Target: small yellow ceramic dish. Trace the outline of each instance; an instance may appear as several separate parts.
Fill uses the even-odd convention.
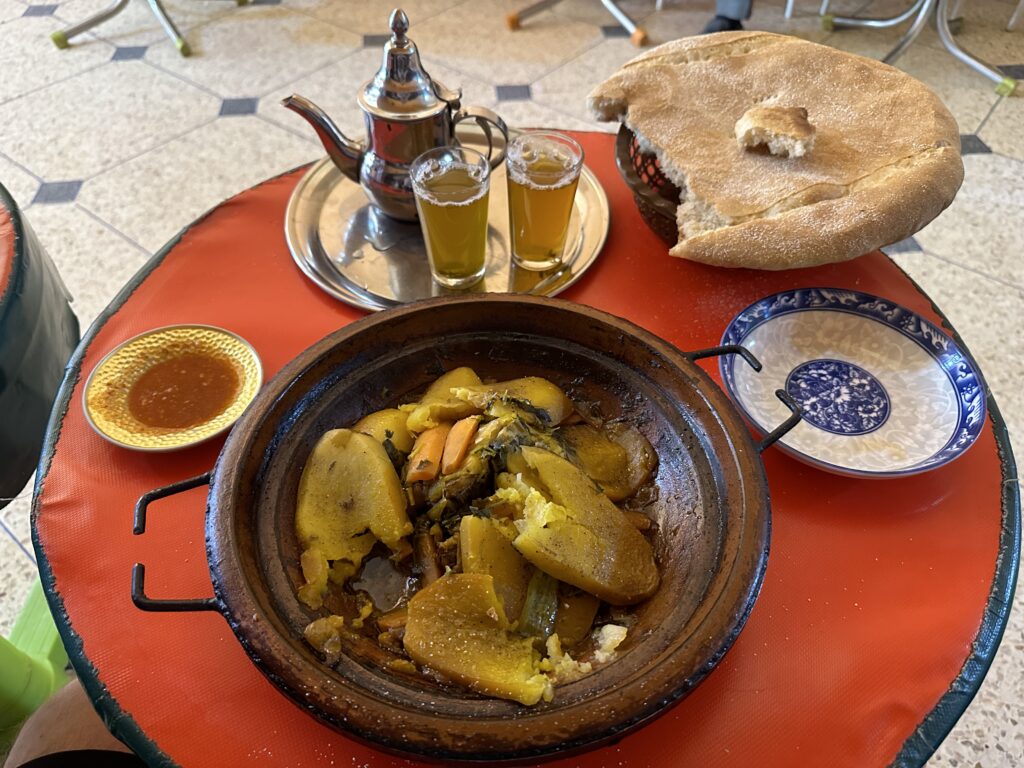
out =
[[[262,383],[262,366],[256,351],[246,340],[224,329],[205,325],[175,325],[152,330],[128,340],[114,349],[93,370],[84,387],[83,406],[88,423],[100,436],[117,445],[134,450],[157,452],[175,450],[196,444],[218,435],[233,425],[256,395]]]

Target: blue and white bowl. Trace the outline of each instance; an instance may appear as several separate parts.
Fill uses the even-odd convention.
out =
[[[758,301],[739,313],[726,329],[721,343],[744,345],[764,364],[758,374],[738,356],[720,357],[721,374],[728,392],[755,426],[766,432],[787,418],[788,410],[775,396],[776,389],[786,390],[801,406],[804,420],[778,442],[784,450],[807,463],[839,474],[872,477],[898,477],[937,468],[962,455],[979,436],[985,422],[985,386],[973,361],[938,327],[902,306],[869,294],[842,289],[812,288],[782,292]]]

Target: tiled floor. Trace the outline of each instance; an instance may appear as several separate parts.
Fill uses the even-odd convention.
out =
[[[48,34],[107,5],[109,0],[0,0],[0,180],[17,199],[75,295],[75,309],[85,327],[152,252],[203,211],[242,188],[322,154],[306,125],[277,104],[281,96],[297,91],[318,101],[354,134],[362,130],[353,91],[376,68],[390,2],[386,0],[259,0],[244,8],[226,0],[168,0],[167,6],[190,41],[195,56],[181,59],[140,0],[134,0],[122,15],[60,52],[49,41]],[[1014,436],[1024,436],[1024,314],[1024,281],[1018,264],[1024,245],[1024,98],[999,98],[990,83],[944,54],[933,30],[926,30],[898,65],[931,85],[954,111],[964,135],[966,182],[952,207],[897,251],[896,259],[942,306],[980,361]],[[566,0],[509,33],[503,16],[520,5],[514,0],[405,0],[413,38],[420,44],[431,72],[447,84],[463,86],[467,102],[497,108],[511,125],[609,129],[591,122],[582,98],[590,87],[636,53],[596,0]],[[1011,768],[1024,764],[1024,607],[1019,600],[999,653],[977,699],[932,759],[932,766]],[[34,575],[28,525],[29,490],[0,514],[0,633],[7,633]],[[817,0],[800,0],[794,19],[785,20],[781,0],[757,0],[749,27],[785,32],[878,58],[899,37],[895,31],[861,30],[824,32],[816,15]],[[1015,6],[1001,0],[964,0],[962,43],[994,64],[1024,70],[1024,25],[1015,34],[1002,30]],[[710,0],[667,0],[664,10],[654,13],[654,0],[625,0],[625,9],[643,22],[656,42],[697,32],[710,15]],[[834,12],[885,15],[902,8],[898,0],[834,0]]]

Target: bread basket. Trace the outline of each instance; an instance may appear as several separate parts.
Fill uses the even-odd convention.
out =
[[[649,227],[669,246],[675,245],[679,238],[675,212],[680,200],[680,190],[663,172],[655,155],[642,150],[635,134],[623,124],[620,128],[616,141],[616,163],[626,183],[633,193],[635,203],[642,217]]]

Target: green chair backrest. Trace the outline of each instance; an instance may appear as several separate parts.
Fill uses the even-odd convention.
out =
[[[37,579],[9,638],[0,637],[0,755],[6,754],[22,722],[55,691],[69,680],[66,670],[68,658],[53,620],[39,581]]]

